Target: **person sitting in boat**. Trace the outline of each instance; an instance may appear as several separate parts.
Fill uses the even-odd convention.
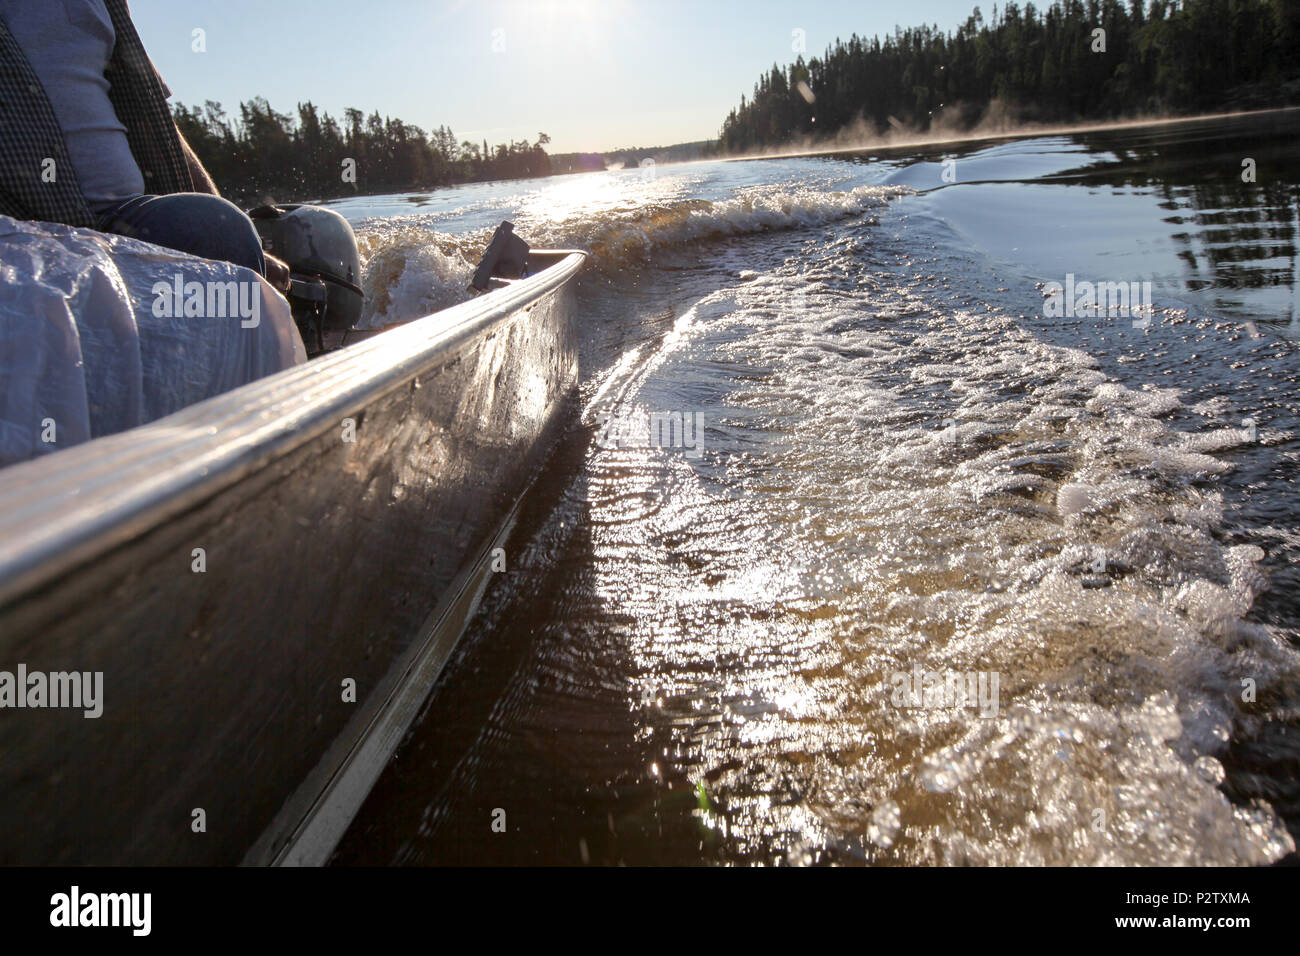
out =
[[[153,66],[132,23],[126,0],[0,0],[0,213],[18,219],[53,222],[127,236],[200,257],[228,262],[255,270],[281,291],[288,287],[289,269],[264,251],[252,221],[236,206],[221,197],[214,183],[177,128],[166,103],[171,93]]]

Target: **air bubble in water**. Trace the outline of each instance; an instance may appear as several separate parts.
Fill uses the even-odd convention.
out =
[[[867,831],[868,838],[875,844],[883,848],[890,848],[894,842],[901,824],[901,812],[897,803],[890,799],[886,799],[877,805],[872,811]]]
[[[1213,757],[1208,755],[1199,757],[1194,763],[1193,767],[1198,776],[1207,782],[1216,785],[1221,784],[1225,777],[1225,770],[1221,763]]]
[[[935,761],[927,761],[920,770],[920,779],[926,790],[936,793],[946,793],[951,791],[963,780],[954,765]]]

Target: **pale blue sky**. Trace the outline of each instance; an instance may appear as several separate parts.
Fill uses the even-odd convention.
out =
[[[764,0],[343,0],[131,0],[132,13],[149,52],[178,99],[190,105],[218,99],[233,114],[238,102],[262,94],[282,113],[309,99],[339,118],[345,106],[395,116],[428,130],[447,123],[461,140],[534,139],[540,130],[550,134],[555,152],[667,144],[715,137],[725,115],[771,64],[793,61],[793,30],[805,30],[808,55],[819,55],[836,36],[887,34],[897,25],[936,24],[949,31],[969,16],[977,0],[807,0],[803,2]],[[205,30],[206,53],[192,51],[194,29]]]

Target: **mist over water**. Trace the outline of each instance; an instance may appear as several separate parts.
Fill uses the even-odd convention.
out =
[[[1292,854],[1300,822],[1300,610],[1297,606],[1298,341],[1300,175],[1294,114],[892,152],[631,170],[336,204],[358,226],[377,326],[455,302],[492,227],[507,217],[534,246],[579,246],[595,253],[579,289],[584,384],[574,421],[529,506],[508,561],[419,720],[337,852],[337,863],[806,863],[1265,864]],[[1070,275],[1092,282],[1150,281],[1155,302],[1141,315],[1047,317],[1043,288]],[[608,424],[679,413],[704,421],[703,442],[610,442]],[[977,690],[969,702],[937,692],[943,680]],[[1241,181],[1245,157],[1256,160],[1257,182]],[[507,833],[492,832],[495,809],[505,810]]]

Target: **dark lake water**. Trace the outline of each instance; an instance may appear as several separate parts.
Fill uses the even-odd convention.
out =
[[[474,622],[418,720],[336,852],[335,864],[551,863],[1264,864],[1292,855],[1300,823],[1300,494],[1300,117],[1291,113],[855,154],[668,166],[338,203],[363,237],[375,323],[412,318],[455,299],[488,228],[507,216],[534,246],[581,246],[595,253],[578,292],[585,340],[580,405]],[[1124,287],[1138,297],[1094,315],[1085,291]]]

